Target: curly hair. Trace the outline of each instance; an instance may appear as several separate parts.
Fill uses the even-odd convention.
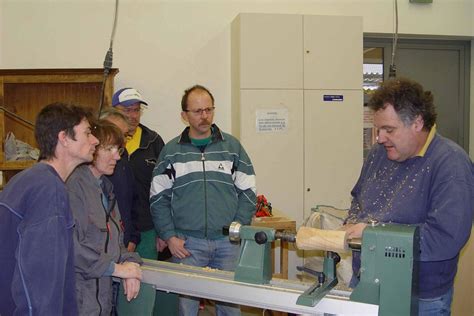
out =
[[[412,124],[417,117],[421,116],[424,122],[423,128],[429,131],[436,122],[437,115],[433,101],[433,94],[429,91],[424,91],[422,86],[418,83],[412,80],[405,78],[399,78],[386,81],[376,90],[369,102],[368,106],[375,112],[386,107],[387,104],[391,104],[405,126]]]

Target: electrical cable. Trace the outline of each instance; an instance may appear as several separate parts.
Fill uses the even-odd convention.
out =
[[[397,46],[398,38],[398,0],[394,0],[394,9],[395,13],[394,20],[394,26],[395,30],[393,35],[392,48],[391,61],[389,71],[389,78],[395,78],[396,76],[396,71],[395,58]]]
[[[117,26],[118,16],[119,0],[115,0],[115,7],[114,18],[109,48],[107,52],[103,63],[104,71],[104,75],[102,83],[100,100],[100,104],[98,114],[99,118],[102,111],[104,101],[105,89],[106,81],[112,67],[113,61],[113,44]]]

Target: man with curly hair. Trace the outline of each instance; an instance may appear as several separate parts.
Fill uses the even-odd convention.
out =
[[[353,198],[345,228],[349,238],[360,237],[369,220],[375,220],[382,223],[418,224],[420,231],[420,244],[418,301],[419,315],[449,315],[453,291],[453,286],[460,251],[469,239],[473,219],[474,201],[474,183],[472,162],[464,150],[454,142],[436,133],[436,113],[431,91],[424,91],[421,85],[409,79],[394,79],[386,82],[376,91],[369,103],[369,107],[374,111],[374,124],[377,129],[377,141],[364,163],[359,179],[351,193]],[[360,256],[355,253],[353,263],[354,276],[358,273],[360,266]],[[353,276],[353,286],[359,281]]]

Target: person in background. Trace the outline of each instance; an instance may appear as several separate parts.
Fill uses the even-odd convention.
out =
[[[38,114],[35,125],[35,136],[40,152],[39,162],[32,167],[14,176],[0,194],[0,239],[4,241],[0,250],[0,315],[76,315],[78,311],[76,303],[73,242],[74,221],[70,208],[65,182],[68,177],[79,164],[92,161],[95,148],[99,141],[92,135],[89,120],[92,113],[78,106],[61,103],[46,105]]]
[[[230,271],[235,269],[239,248],[238,244],[232,244],[222,232],[222,227],[237,221],[244,225],[249,225],[256,208],[256,189],[254,169],[249,156],[236,138],[221,131],[213,122],[215,106],[213,94],[200,84],[185,90],[181,103],[181,116],[189,125],[180,135],[166,144],[161,153],[158,164],[154,171],[150,194],[151,210],[155,227],[160,237],[165,240],[173,256],[173,262],[202,267],[206,267]],[[199,299],[185,296],[179,298],[179,315],[198,315]],[[216,315],[241,315],[239,306],[219,301],[216,305]]]
[[[140,241],[140,234],[135,224],[137,216],[136,212],[137,194],[135,187],[135,182],[132,170],[129,165],[129,157],[128,153],[125,149],[120,160],[118,160],[113,174],[107,176],[113,185],[114,191],[119,207],[121,218],[124,225],[124,243],[129,252],[134,252]],[[100,118],[109,122],[117,126],[122,131],[124,138],[128,137],[129,126],[127,117],[121,112],[113,108],[107,108],[100,113]]]
[[[156,246],[156,234],[150,212],[149,195],[152,173],[159,155],[164,145],[164,143],[160,135],[140,123],[142,112],[142,106],[147,104],[139,92],[133,88],[123,88],[114,93],[112,100],[112,106],[117,110],[124,114],[128,119],[129,127],[129,138],[126,143],[126,148],[129,155],[129,164],[133,172],[138,196],[137,215],[136,223],[137,227],[140,232],[141,240],[136,250],[144,258],[156,260],[158,257]]]
[[[67,181],[67,185],[71,208],[74,218],[75,225],[74,242],[76,281],[76,292],[79,315],[111,315],[114,295],[112,283],[112,277],[123,278],[124,293],[129,301],[137,297],[140,288],[141,272],[140,265],[142,261],[136,253],[128,252],[123,243],[123,232],[120,214],[113,190],[113,186],[106,176],[112,174],[123,150],[123,133],[112,123],[105,121],[99,121],[92,130],[95,137],[100,141],[91,164],[81,165],[73,172]]]
[[[116,198],[124,228],[124,236],[123,240],[125,246],[129,252],[134,252],[140,241],[140,234],[136,226],[137,215],[136,212],[138,196],[135,187],[135,182],[132,170],[129,165],[129,156],[125,147],[121,157],[117,162],[113,175],[107,175],[113,186],[113,190]],[[129,129],[128,118],[121,112],[109,106],[100,113],[100,119],[103,119],[117,126],[122,132],[124,136],[124,140],[128,138]],[[133,300],[134,304],[126,301],[122,290],[117,282],[113,282],[113,289],[114,293],[113,298],[113,302],[118,304],[112,306],[112,315],[117,315],[121,311],[127,313],[123,306],[138,306],[143,303],[140,299]],[[133,309],[129,312],[135,312]]]
[[[150,210],[149,196],[152,173],[159,155],[164,145],[163,140],[159,134],[140,123],[143,110],[143,107],[148,105],[139,92],[133,88],[124,88],[115,92],[112,99],[112,107],[124,114],[128,118],[129,128],[129,137],[126,143],[126,148],[129,155],[128,161],[134,175],[135,181],[135,187],[138,197],[136,211],[135,224],[140,233],[140,242],[137,246],[136,250],[142,258],[157,260],[166,260],[170,258],[170,253],[164,242],[159,239],[154,228]],[[171,316],[177,314],[177,297],[175,294],[156,291],[154,315],[160,315]]]
[[[419,285],[418,292],[419,315],[449,315],[453,292],[453,286],[460,251],[469,239],[472,224],[474,208],[474,187],[473,166],[467,154],[460,146],[436,132],[436,113],[431,92],[423,90],[421,85],[409,79],[401,78],[385,82],[374,94],[368,105],[374,112],[374,124],[378,131],[377,141],[364,163],[359,179],[351,192],[353,199],[345,227],[348,238],[360,238],[368,220],[374,220],[384,223],[414,224],[419,226],[420,232]],[[353,267],[354,275],[351,286],[356,286],[360,266],[360,257],[354,253]]]

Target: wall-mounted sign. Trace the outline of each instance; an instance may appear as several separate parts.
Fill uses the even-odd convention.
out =
[[[260,133],[269,132],[286,132],[288,128],[288,109],[257,109],[256,112],[256,131]]]
[[[327,102],[336,101],[343,101],[344,98],[343,95],[324,95],[323,98],[323,100]]]

